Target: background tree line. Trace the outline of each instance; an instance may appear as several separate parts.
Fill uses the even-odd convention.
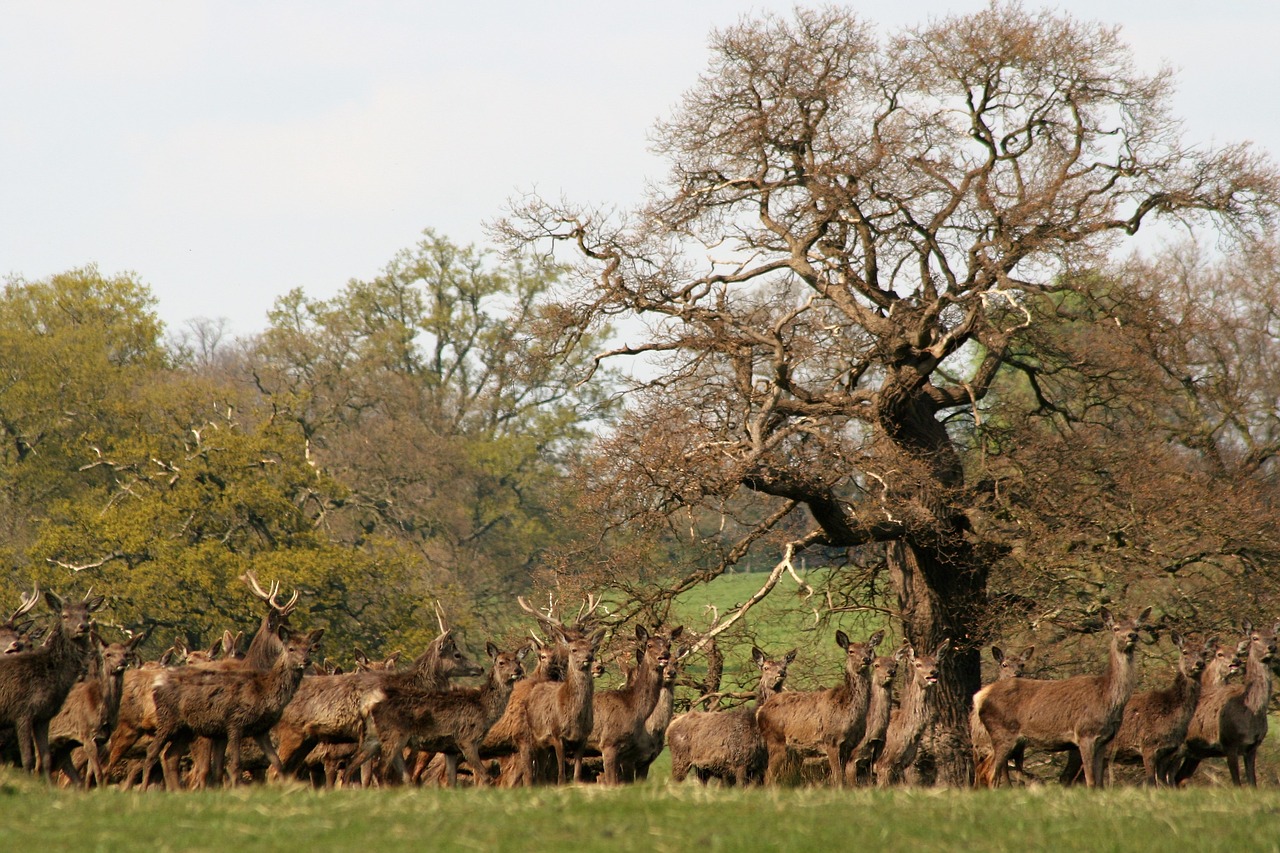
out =
[[[1272,237],[1280,180],[1272,160],[1245,144],[1210,147],[1186,141],[1169,108],[1171,73],[1139,74],[1116,30],[1006,3],[885,35],[842,8],[749,20],[713,35],[709,68],[653,137],[671,170],[636,210],[619,213],[532,198],[496,229],[512,253],[500,260],[430,233],[371,282],[354,281],[332,301],[293,292],[279,300],[263,334],[230,342],[207,320],[166,339],[145,286],[88,269],[6,286],[0,312],[0,519],[11,600],[32,576],[65,587],[68,569],[111,592],[119,621],[157,615],[199,638],[249,615],[232,579],[247,568],[303,586],[338,642],[413,643],[431,598],[441,597],[462,622],[503,613],[515,591],[611,592],[615,619],[664,619],[674,596],[747,561],[774,567],[762,589],[782,583],[800,555],[832,568],[805,602],[820,617],[852,609],[879,611],[921,649],[953,641],[943,675],[943,715],[930,747],[951,782],[966,777],[964,718],[987,642],[1030,638],[1079,671],[1073,639],[1099,630],[1099,608],[1155,606],[1161,620],[1184,631],[1227,631],[1243,617],[1275,618],[1279,559],[1280,257]],[[1127,239],[1166,222],[1184,236],[1138,255],[1120,252]]]
[[[353,281],[330,301],[293,291],[279,300],[261,334],[232,340],[217,321],[199,320],[167,337],[147,287],[128,274],[108,277],[89,267],[35,282],[9,281],[0,300],[0,420],[6,441],[0,459],[1,553],[11,567],[2,591],[10,599],[34,579],[52,588],[95,586],[111,595],[112,617],[123,625],[151,618],[196,645],[251,619],[253,603],[235,579],[248,569],[304,590],[313,617],[328,625],[336,648],[412,646],[435,633],[434,600],[441,599],[460,625],[508,609],[515,593],[527,591],[539,553],[558,536],[572,499],[561,480],[610,406],[601,383],[576,388],[581,359],[538,360],[540,302],[559,276],[555,267],[533,260],[498,261],[429,232],[371,281]]]

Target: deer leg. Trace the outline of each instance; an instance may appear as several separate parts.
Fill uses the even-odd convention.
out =
[[[603,782],[607,785],[615,785],[619,784],[619,768],[618,747],[613,745],[602,746],[601,751],[603,763]]]
[[[226,740],[226,764],[230,787],[238,787],[241,781],[240,776],[240,765],[243,734],[241,730],[233,727],[228,730]]]
[[[39,771],[46,782],[52,782],[52,763],[49,743],[48,730],[50,720],[33,720],[32,725],[32,731]]]
[[[1142,758],[1146,776],[1143,784],[1153,787],[1159,785],[1158,776],[1158,761],[1155,748],[1151,748],[1142,751]],[[1114,774],[1114,760],[1111,767]],[[1114,784],[1114,778],[1112,778],[1110,783]]]
[[[1253,787],[1257,787],[1256,770],[1256,756],[1258,745],[1259,744],[1255,743],[1246,748],[1243,754],[1245,771],[1245,778],[1248,784]]]
[[[839,745],[827,745],[826,749],[829,768],[829,782],[832,787],[839,788],[844,788],[843,762],[841,759]]]
[[[103,786],[105,779],[102,766],[100,749],[95,738],[91,737],[82,745],[81,750],[85,758],[84,787],[87,791],[91,781],[98,787]],[[74,762],[71,763],[74,769]]]
[[[563,785],[566,781],[566,765],[565,744],[562,738],[554,738],[552,744],[554,751],[557,773],[557,785]],[[575,764],[574,782],[580,781],[577,777],[577,769]]]
[[[1233,746],[1226,749],[1226,757],[1233,785],[1238,786],[1242,785],[1239,767],[1239,760],[1240,756],[1236,747]]]
[[[771,742],[767,746],[768,752],[767,765],[765,775],[765,783],[769,785],[776,785],[787,761],[787,752],[785,742]]]
[[[1101,771],[1105,756],[1105,752],[1100,749],[1096,739],[1083,738],[1078,743],[1081,764],[1084,770],[1086,787],[1097,788],[1102,786]]]
[[[268,733],[264,732],[253,737],[268,760],[270,768],[274,771],[277,778],[283,778],[283,770],[281,762]]]
[[[466,761],[471,767],[474,786],[488,786],[489,782],[485,766],[482,762],[479,752],[477,743],[473,742],[462,744],[462,748]],[[451,780],[451,784],[456,784],[456,778]],[[456,776],[456,757],[454,763]]]
[[[1062,770],[1059,775],[1059,783],[1066,786],[1074,785],[1080,781],[1082,774],[1082,761],[1080,753],[1077,749],[1073,748],[1066,749],[1067,757],[1066,762]]]

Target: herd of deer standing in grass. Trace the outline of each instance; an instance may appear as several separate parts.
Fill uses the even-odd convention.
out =
[[[895,785],[906,781],[935,712],[933,696],[949,640],[924,653],[905,642],[893,655],[878,654],[883,630],[859,642],[834,632],[845,661],[843,682],[823,691],[784,689],[795,649],[775,658],[754,647],[751,657],[761,674],[752,705],[675,714],[675,687],[688,646],[681,644],[683,628],[634,628],[634,654],[623,657],[626,682],[617,689],[595,690],[604,631],[589,605],[570,623],[519,600],[544,633],[513,650],[486,643],[487,669],[467,657],[439,609],[440,634],[403,669],[395,657],[373,662],[357,652],[357,671],[340,672],[312,662],[324,629],[302,633],[288,625],[299,596],[281,602],[278,583],[266,590],[249,574],[244,579],[266,610],[245,652],[229,631],[215,649],[184,654],[172,648],[159,660],[133,666],[144,633],[106,644],[92,622],[102,597],[70,602],[48,591],[42,596],[57,618],[45,629],[27,617],[42,597],[36,588],[0,628],[0,750],[47,780],[82,786],[196,788],[254,780],[299,778],[320,785],[458,784],[461,764],[472,784],[533,785],[591,781],[612,785],[643,779],[663,748],[670,749],[672,779],[739,785],[789,783],[821,769],[831,785]],[[1024,676],[1033,648],[1014,655],[991,649],[999,677],[974,694],[970,722],[976,785],[993,787],[1029,778],[1023,767],[1026,749],[1067,754],[1060,781],[1100,787],[1108,764],[1142,764],[1146,784],[1176,787],[1186,782],[1205,758],[1225,757],[1234,784],[1257,785],[1256,754],[1266,732],[1278,623],[1269,630],[1244,623],[1242,639],[1193,641],[1172,633],[1180,657],[1168,687],[1136,693],[1135,651],[1150,608],[1134,618],[1116,618],[1104,608],[1099,614],[1111,640],[1105,672],[1047,681]],[[453,686],[454,677],[484,676],[480,687]],[[893,688],[900,668],[906,672],[896,703]]]

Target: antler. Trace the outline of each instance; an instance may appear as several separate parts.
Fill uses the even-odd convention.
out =
[[[298,590],[294,591],[289,601],[282,605],[276,599],[281,586],[278,580],[272,582],[270,591],[264,591],[261,587],[253,570],[248,570],[241,576],[241,580],[249,585],[254,595],[265,602],[275,610],[283,615],[287,615],[295,609],[300,594]]]
[[[545,629],[556,628],[561,629],[565,627],[559,618],[555,617],[556,602],[553,596],[549,596],[549,603],[545,612],[532,607],[523,596],[517,596],[517,601],[520,607],[539,622]]]
[[[40,590],[36,582],[29,597],[24,594],[20,597],[20,605],[8,619],[6,624],[12,624],[20,617],[28,613],[33,609],[40,599]]]
[[[447,619],[443,608],[438,598],[434,604],[441,636],[447,634],[450,630],[447,623]]]

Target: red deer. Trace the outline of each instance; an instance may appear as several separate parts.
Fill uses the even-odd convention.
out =
[[[891,717],[893,702],[893,683],[899,662],[905,654],[905,647],[892,656],[878,656],[874,658],[871,669],[869,705],[863,738],[852,752],[845,769],[847,784],[864,784],[872,781],[875,762],[882,752]]]
[[[931,654],[917,655],[910,644],[905,644],[909,680],[904,688],[900,708],[892,716],[886,733],[883,750],[873,767],[876,781],[880,787],[902,783],[904,771],[915,761],[921,736],[926,726],[932,722],[935,711],[931,698],[937,683],[940,664],[950,645],[950,640],[943,640]]]
[[[581,781],[582,755],[593,726],[593,667],[595,650],[603,632],[599,631],[589,637],[567,638],[556,629],[554,633],[559,644],[565,647],[564,682],[544,681],[533,685],[524,702],[525,717],[516,734],[520,765],[520,778],[525,785],[532,785],[538,778],[534,762],[535,752],[548,749],[554,750],[557,784],[564,784],[566,759],[571,757],[574,765],[573,780]]]
[[[782,690],[789,665],[794,661],[797,652],[794,648],[781,658],[769,658],[758,648],[752,647],[752,659],[762,672],[755,694],[756,704],[722,711],[693,711],[677,716],[668,727],[667,738],[671,754],[673,782],[683,782],[691,770],[704,785],[711,777],[742,786],[763,781],[767,763],[767,750],[756,725],[756,710],[771,697]]]
[[[1269,728],[1267,718],[1272,687],[1270,665],[1276,655],[1280,621],[1270,629],[1255,628],[1246,620],[1244,627],[1248,648],[1245,670],[1245,679],[1243,685],[1225,685],[1207,691],[1189,727],[1185,744],[1185,756],[1176,774],[1176,782],[1180,784],[1190,777],[1204,758],[1225,756],[1233,783],[1238,786],[1242,784],[1239,767],[1240,757],[1244,758],[1245,782],[1256,787],[1256,753]]]
[[[601,756],[603,764],[602,783],[612,785],[621,783],[620,765],[623,759],[634,750],[637,739],[641,737],[645,721],[654,710],[661,688],[662,673],[672,656],[672,644],[682,634],[683,626],[677,626],[668,634],[648,632],[641,624],[636,626],[636,669],[626,685],[617,689],[596,692],[593,699],[592,725],[587,747]]]
[[[970,725],[971,743],[975,760],[975,775],[979,780],[990,779],[991,741],[978,716],[979,698],[975,695],[973,708],[970,714]],[[1035,649],[1034,645],[1026,647],[1020,655],[1007,655],[997,646],[991,647],[991,655],[997,666],[997,681],[1022,677]],[[1017,749],[1012,757],[1016,771],[1022,772],[1022,749]]]
[[[28,650],[32,642],[32,638],[29,632],[33,623],[32,620],[18,622],[19,618],[24,616],[32,610],[40,599],[38,584],[29,596],[24,593],[20,599],[20,605],[0,626],[0,654],[5,655]]]
[[[1111,763],[1143,764],[1146,785],[1170,785],[1175,767],[1174,757],[1183,743],[1202,690],[1201,677],[1208,657],[1216,652],[1219,640],[1214,636],[1202,644],[1187,643],[1176,630],[1172,635],[1172,641],[1181,652],[1172,684],[1168,688],[1144,691],[1134,694],[1126,705],[1122,723],[1111,745]],[[1079,758],[1073,755],[1074,761],[1078,764]]]
[[[108,760],[103,769],[104,778],[111,779],[118,767],[126,766],[121,788],[130,789],[136,775],[140,774],[145,748],[155,727],[155,706],[151,690],[162,676],[163,670],[185,664],[185,645],[179,640],[163,653],[158,660],[145,663],[137,669],[125,669],[117,719],[108,741]],[[141,740],[141,754],[134,754]]]
[[[767,783],[777,783],[790,763],[791,752],[825,753],[829,765],[831,785],[841,787],[845,784],[844,768],[854,747],[860,742],[864,733],[870,693],[868,671],[875,656],[875,649],[884,637],[884,630],[876,631],[865,643],[851,642],[843,631],[836,631],[836,642],[845,651],[844,684],[827,690],[777,693],[757,710],[757,724],[768,751]]]
[[[59,618],[45,643],[35,649],[0,656],[0,726],[13,725],[16,731],[22,766],[28,772],[39,771],[46,780],[51,780],[51,760],[48,735],[50,721],[56,716],[69,692],[85,671],[91,643],[91,614],[103,605],[103,597],[87,597],[79,603],[65,602],[54,593],[46,592],[45,601]]]
[[[988,763],[989,778],[979,777],[978,782],[994,787],[1008,780],[1008,760],[1023,744],[1058,752],[1073,746],[1080,751],[1087,786],[1100,787],[1107,748],[1119,727],[1127,703],[1136,685],[1136,671],[1133,660],[1140,630],[1152,609],[1147,607],[1136,619],[1115,620],[1105,607],[1100,610],[1104,628],[1111,633],[1109,665],[1105,675],[1081,676],[1053,681],[1018,678],[997,681],[975,694],[975,710],[992,743],[992,754]]]
[[[289,703],[275,728],[278,752],[286,777],[295,775],[313,748],[319,744],[359,744],[363,738],[369,713],[383,697],[383,688],[388,685],[403,685],[424,691],[448,689],[450,678],[483,674],[483,670],[462,652],[440,612],[441,633],[406,670],[359,672],[328,676],[309,676],[304,678],[293,701]]]
[[[681,649],[679,653],[671,658],[660,674],[660,689],[654,709],[643,723],[632,746],[620,757],[622,778],[626,781],[646,780],[651,765],[665,747],[666,733],[674,715],[674,691],[680,670],[679,659],[687,650]]]
[[[527,645],[516,652],[502,652],[489,642],[486,651],[492,662],[486,683],[479,688],[456,688],[444,691],[423,691],[408,685],[385,686],[383,699],[372,708],[370,733],[355,765],[380,757],[383,779],[390,784],[399,784],[405,777],[404,753],[406,748],[444,754],[447,762],[448,786],[457,787],[457,759],[466,758],[476,785],[488,785],[488,775],[480,757],[478,747],[488,730],[505,709],[513,685],[523,673],[521,662],[528,650]]]
[[[248,585],[253,595],[267,605],[263,618],[243,659],[235,656],[234,649],[238,649],[240,636],[224,632],[222,639],[207,651],[185,653],[185,644],[180,640],[171,651],[185,658],[186,664],[207,669],[252,669],[261,671],[270,668],[284,646],[277,634],[297,605],[299,595],[296,590],[286,603],[276,600],[280,590],[279,581],[273,582],[269,591],[263,590],[253,572],[246,572],[240,579]],[[154,731],[155,713],[152,689],[162,675],[160,666],[125,670],[118,722],[109,742],[109,756],[104,772],[108,777],[125,761],[137,745]],[[212,745],[203,743],[198,751],[198,765],[192,775],[203,779],[207,774]],[[133,773],[128,772],[123,787],[129,788]],[[217,651],[223,651],[224,657],[215,659]]]
[[[521,609],[535,618],[553,642],[545,643],[534,634],[532,638],[538,663],[529,676],[516,683],[503,715],[488,732],[481,749],[481,756],[499,758],[502,784],[509,787],[532,784],[537,780],[525,777],[526,764],[531,770],[540,765],[549,769],[553,741],[560,738],[550,730],[590,728],[589,709],[574,704],[583,698],[589,705],[595,687],[578,681],[576,686],[593,692],[575,695],[567,689],[555,702],[566,702],[564,712],[575,719],[551,719],[557,712],[551,706],[553,694],[560,688],[539,688],[540,683],[565,683],[571,644],[575,641],[588,641],[591,654],[590,674],[593,679],[602,672],[600,661],[593,656],[603,633],[598,628],[595,614],[601,603],[595,596],[588,596],[571,625],[564,625],[556,614],[557,605],[553,598],[545,612],[535,609],[522,597],[516,598]],[[535,736],[531,731],[531,720],[528,707],[531,695],[536,691],[540,694],[539,702],[544,704],[534,713],[541,732]],[[569,737],[574,757],[576,781],[581,779],[581,757],[576,748],[584,738]],[[563,782],[563,765],[557,776]],[[533,740],[543,741],[539,746],[531,745]]]
[[[342,776],[344,771],[356,757],[359,749],[357,743],[326,743],[318,745],[310,751],[305,760],[306,771],[315,787],[333,788]],[[402,652],[396,651],[381,660],[371,659],[360,648],[354,651],[355,672],[394,672]],[[327,666],[324,672],[315,671],[314,675],[341,675],[345,670],[336,666]]]
[[[270,730],[294,695],[324,630],[318,629],[306,635],[282,629],[283,649],[270,670],[204,670],[193,668],[177,671],[166,671],[153,689],[156,709],[156,729],[144,762],[143,779],[145,785],[151,767],[166,747],[199,736],[211,739],[215,744],[225,742],[227,767],[232,786],[239,784],[241,742],[246,735],[256,741],[275,770],[280,772],[280,762],[269,736]],[[164,766],[167,788],[175,791],[179,786],[177,775],[167,761]],[[220,750],[215,747],[213,766],[215,780],[221,778]]]
[[[87,789],[91,782],[99,786],[105,783],[99,741],[105,743],[116,725],[125,670],[134,659],[136,647],[145,640],[149,631],[143,631],[124,643],[112,643],[100,648],[99,653],[92,655],[89,676],[73,685],[58,714],[49,724],[49,738],[53,767],[62,769],[72,784],[80,783],[80,775],[72,761],[72,752],[78,747],[83,753],[87,770],[81,783]]]

